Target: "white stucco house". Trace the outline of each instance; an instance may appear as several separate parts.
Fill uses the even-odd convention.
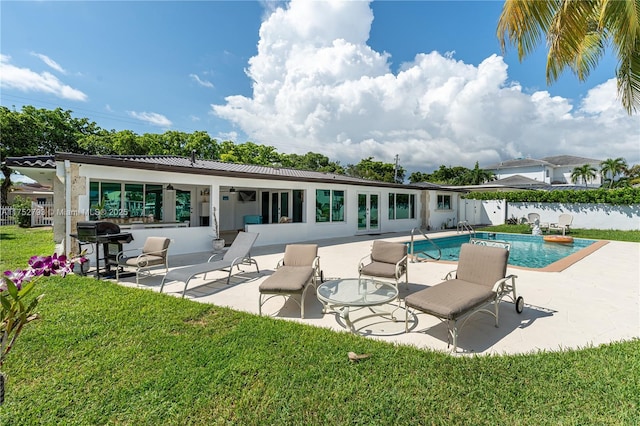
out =
[[[493,172],[498,180],[505,179],[510,177],[519,176],[550,185],[573,185],[571,178],[572,171],[577,167],[588,164],[596,169],[596,178],[588,183],[588,187],[599,187],[602,183],[602,177],[600,173],[600,166],[601,160],[565,155],[561,155],[542,158],[543,159],[522,158],[509,160],[483,167],[483,169]]]
[[[53,189],[56,214],[53,220],[55,241],[73,249],[73,241],[69,234],[74,233],[76,222],[101,219],[117,223],[122,229],[132,233],[137,244],[141,245],[148,235],[172,237],[171,254],[184,254],[211,250],[214,234],[212,217],[217,219],[221,233],[241,230],[260,233],[256,246],[296,242],[353,235],[408,231],[417,227],[436,229],[455,226],[461,220],[459,211],[461,191],[428,184],[410,185],[379,182],[328,173],[240,164],[173,156],[97,156],[58,152],[55,156],[6,158],[9,167]]]

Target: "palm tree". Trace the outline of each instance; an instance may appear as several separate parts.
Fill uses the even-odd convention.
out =
[[[504,52],[506,38],[517,47],[520,61],[534,50],[544,35],[549,47],[547,59],[546,76],[548,84],[555,82],[566,67],[570,67],[580,81],[584,81],[595,67],[610,42],[618,59],[617,79],[618,93],[625,109],[630,115],[637,110],[640,103],[640,6],[636,0],[506,0],[498,23],[497,34]]]
[[[589,164],[584,164],[584,165],[574,168],[571,174],[571,179],[573,183],[578,183],[581,179],[585,184],[585,188],[587,187],[589,182],[593,180],[596,176],[596,168],[595,168]]]
[[[474,168],[469,171],[466,175],[467,180],[466,184],[479,185],[484,183],[495,179],[495,176],[493,172],[479,168],[479,164],[480,163],[476,162]]]
[[[613,187],[614,180],[617,175],[622,174],[626,171],[627,167],[627,162],[622,158],[620,157],[615,159],[609,158],[605,160],[600,163],[602,177],[605,178],[610,173],[609,188]]]

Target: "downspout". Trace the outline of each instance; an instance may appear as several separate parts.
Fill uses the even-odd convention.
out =
[[[64,250],[66,255],[70,254],[71,240],[70,234],[71,232],[71,166],[69,160],[64,160],[65,176],[65,239],[65,243]]]

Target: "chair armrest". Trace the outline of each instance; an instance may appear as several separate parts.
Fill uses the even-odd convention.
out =
[[[216,257],[223,256],[224,254],[224,252],[218,252],[213,254],[208,258],[207,263],[208,263],[215,259]]]
[[[518,276],[511,274],[497,281],[494,285],[492,289],[492,291],[496,293],[500,293],[504,287],[506,283],[510,280],[512,281],[512,285],[514,284],[515,280]]]
[[[449,280],[455,278],[457,270],[458,269],[450,271],[449,271],[443,279],[445,280]]]
[[[168,252],[168,248],[159,251],[149,252],[144,252],[137,256],[137,263],[139,267],[143,267],[147,266],[149,260],[145,257],[151,255],[156,255],[165,258],[165,263],[166,261],[166,253]]]
[[[136,252],[140,253],[141,251],[141,249],[129,249],[127,250],[123,250],[119,252],[116,254],[116,258],[118,262],[122,259],[124,258],[135,257],[133,256],[125,256],[125,253],[130,252]]]
[[[364,266],[364,261],[367,259],[371,260],[371,254],[367,254],[367,255],[361,258],[358,262],[358,271],[360,271],[365,265]]]
[[[282,267],[283,265],[284,267],[284,258],[281,258],[278,262],[276,266],[276,269],[278,269]]]
[[[407,265],[408,255],[405,255],[404,257],[395,264],[396,276],[400,276],[401,271],[403,270],[402,267],[405,271],[407,269]]]

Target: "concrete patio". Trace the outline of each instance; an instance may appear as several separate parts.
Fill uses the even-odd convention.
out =
[[[523,314],[517,314],[513,303],[503,302],[500,307],[500,326],[495,328],[493,317],[478,313],[462,328],[458,340],[458,353],[477,354],[511,354],[581,348],[640,337],[640,243],[611,242],[560,272],[547,272],[509,267],[507,273],[517,275],[517,292],[526,299]],[[201,303],[208,303],[254,314],[258,313],[259,286],[274,270],[284,251],[284,245],[256,247],[251,253],[261,269],[258,274],[254,267],[243,267],[243,272],[234,271],[230,285],[226,285],[227,272],[209,273],[206,280],[192,279],[185,297]],[[448,351],[446,324],[428,315],[409,315],[410,333],[405,333],[405,310],[399,309],[396,322],[380,317],[367,318],[356,322],[359,334],[393,343],[441,351]],[[358,261],[369,253],[372,240],[409,241],[408,232],[373,236],[361,236],[317,241],[321,265],[325,279],[356,277]],[[314,326],[330,328],[338,332],[348,332],[340,315],[333,313],[324,314],[314,291],[309,291],[305,301],[305,319],[300,319],[300,308],[295,302],[278,296],[264,305],[263,312],[279,319],[295,321]],[[447,273],[456,267],[455,262],[435,262],[409,263],[409,289],[402,283],[400,287],[400,297],[440,282]],[[170,257],[170,268],[207,261],[211,253],[198,253],[191,255]],[[141,288],[159,292],[163,271],[158,271],[155,276],[141,280]],[[180,298],[185,284],[175,282],[166,284],[164,292]],[[135,277],[123,279],[120,284],[135,287]],[[357,311],[351,318],[358,320]]]

